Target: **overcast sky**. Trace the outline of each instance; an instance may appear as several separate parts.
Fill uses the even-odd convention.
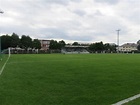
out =
[[[14,32],[18,34],[19,36],[24,35],[28,35],[33,38],[44,39],[48,39],[63,40],[67,42],[72,42],[76,41],[81,42],[96,42],[103,41],[105,44],[106,42],[113,43],[117,43],[117,29],[120,29],[120,44],[126,43],[128,42],[132,42],[136,43],[140,38],[140,0],[0,0],[0,10],[4,11],[4,14],[0,14],[0,34],[11,34]]]

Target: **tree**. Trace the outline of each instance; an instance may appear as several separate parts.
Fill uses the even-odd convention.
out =
[[[2,49],[7,49],[9,47],[17,47],[19,44],[20,40],[17,34],[13,33],[10,37],[8,34],[6,35],[1,36],[1,43]]]
[[[110,50],[111,52],[116,51],[116,45],[110,45]]]
[[[89,50],[93,52],[95,52],[95,43],[93,43],[89,45]]]
[[[6,48],[11,47],[11,38],[8,34],[6,35],[1,36],[1,49],[3,50],[4,49],[8,49]]]
[[[41,44],[39,40],[38,39],[34,39],[32,43],[32,47],[36,49],[40,49],[41,48]]]
[[[111,50],[111,45],[109,43],[105,43],[107,44],[104,44],[104,48],[106,52],[110,52]]]
[[[140,52],[140,44],[138,44],[137,48]]]
[[[104,47],[103,42],[99,42],[95,43],[95,50],[99,52],[100,52],[104,50]]]
[[[137,48],[140,52],[140,40],[138,40],[137,43],[138,44]]]
[[[19,47],[23,48],[27,50],[28,48],[32,48],[39,49],[41,48],[41,44],[39,40],[38,39],[34,39],[32,42],[32,38],[31,38],[28,36],[22,35],[21,40],[17,34],[13,33],[10,37],[8,34],[6,35],[1,36],[1,49],[4,50],[2,49],[7,49],[9,47],[14,47],[21,46]]]
[[[106,52],[111,52],[116,51],[116,45],[114,44],[110,45],[112,44],[107,43],[105,45],[104,43],[104,48]]]
[[[27,49],[28,48],[32,48],[32,39],[28,36],[22,35],[21,40],[20,38],[21,46],[21,47]]]
[[[138,46],[140,44],[140,40],[138,40],[137,42]]]
[[[75,42],[71,45],[81,45],[77,42]]]
[[[11,37],[11,47],[15,47],[19,46],[20,42],[19,36],[17,34],[13,33]]]
[[[53,49],[58,49],[58,45],[57,41],[53,40],[52,41],[51,39],[49,48],[55,50]]]
[[[62,40],[58,42],[56,40],[52,40],[51,39],[49,48],[53,50],[59,50],[67,44]]]
[[[94,43],[89,46],[89,50],[95,52],[101,52],[105,49],[104,48],[103,42],[97,42],[95,43]]]
[[[65,41],[61,40],[62,41],[59,41],[58,45],[59,43],[59,49],[63,48],[66,44]]]

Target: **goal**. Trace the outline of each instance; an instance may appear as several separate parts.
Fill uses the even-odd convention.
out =
[[[0,75],[1,75],[10,57],[11,53],[10,52],[10,48],[8,49],[6,49],[1,52],[0,53]]]
[[[9,47],[8,49],[2,50],[2,52],[0,52],[0,60],[3,61],[1,60],[6,59],[10,57],[11,56],[11,52]]]

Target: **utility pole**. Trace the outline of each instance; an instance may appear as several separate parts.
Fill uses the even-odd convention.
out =
[[[118,47],[117,51],[119,54],[119,32],[122,30],[119,29],[115,31],[117,31],[117,43]]]
[[[1,35],[0,37],[0,57],[1,55]],[[4,12],[0,10],[0,13],[3,14]]]

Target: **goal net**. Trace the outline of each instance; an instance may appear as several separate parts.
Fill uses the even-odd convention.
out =
[[[10,48],[8,49],[2,50],[0,53],[0,70],[4,64],[9,58],[11,54],[10,52]]]

